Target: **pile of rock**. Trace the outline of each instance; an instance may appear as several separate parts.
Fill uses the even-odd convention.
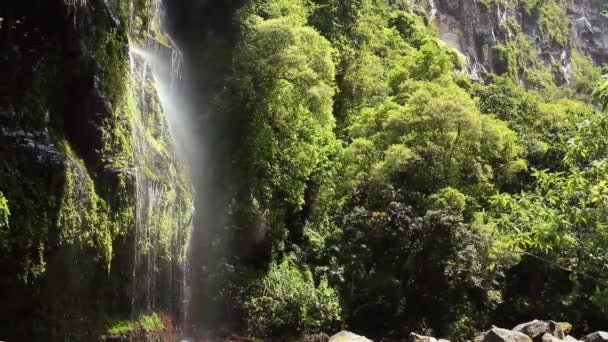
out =
[[[529,322],[520,324],[515,327],[511,330],[495,327],[476,337],[473,342],[565,342],[578,342],[579,340],[569,335],[572,328],[571,324],[563,322],[534,320]],[[583,337],[580,341],[585,342],[608,342],[608,333],[604,332],[596,332]]]
[[[437,339],[433,337],[421,335],[419,335],[415,333],[410,333],[409,337],[407,342],[450,342],[449,340],[443,339]]]
[[[579,340],[569,335],[572,329],[572,325],[568,323],[564,322],[534,320],[529,322],[518,325],[511,330],[500,328],[495,326],[474,338],[472,342],[608,342],[608,332],[599,331],[585,336]],[[371,340],[347,331],[343,331],[327,339],[331,342],[371,342]],[[408,338],[407,342],[451,342],[447,340],[411,333]]]

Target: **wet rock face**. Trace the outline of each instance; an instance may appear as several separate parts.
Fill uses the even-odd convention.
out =
[[[574,47],[578,48],[600,65],[608,60],[608,17],[601,14],[601,10],[593,0],[570,0],[565,3],[571,38],[570,43],[560,44],[541,34],[536,19],[521,8],[498,5],[486,6],[481,1],[471,0],[417,0],[416,3],[423,8],[431,19],[435,21],[441,39],[461,53],[465,60],[466,72],[474,78],[480,78],[487,72],[501,74],[507,71],[508,66],[495,49],[497,45],[513,38],[517,33],[509,28],[510,22],[517,23],[536,49],[540,59],[546,65],[554,68],[555,80],[557,84],[568,84],[572,79],[570,59]]]
[[[590,56],[598,65],[608,62],[608,17],[602,14],[596,2],[589,0],[569,0],[567,3],[567,13],[571,27],[571,33],[574,41],[586,55]]]
[[[506,71],[506,67],[501,66],[492,48],[498,41],[505,38],[505,33],[500,27],[501,18],[498,14],[489,12],[482,8],[474,0],[423,0],[419,3],[436,23],[441,39],[456,49],[464,56],[468,73],[474,78],[479,78],[486,72],[495,72]]]
[[[134,128],[137,124],[148,147],[159,147],[142,154],[138,166],[156,180],[151,188],[159,206],[172,208],[146,218],[167,230],[179,226],[182,230],[166,239],[173,249],[161,249],[158,237],[153,241],[155,256],[138,257],[154,264],[155,287],[174,287],[175,275],[185,239],[184,234],[190,214],[189,186],[173,160],[172,147],[161,121],[166,121],[150,77],[142,77],[134,87],[129,76],[129,51],[130,29],[144,31],[129,24],[129,7],[137,10],[139,2],[98,0],[33,0],[29,1],[5,0],[0,7],[0,188],[8,200],[11,213],[10,226],[0,230],[0,320],[0,337],[11,341],[97,340],[109,318],[129,316],[132,310],[133,274],[137,189],[133,146],[144,143],[134,141]],[[152,289],[146,299],[169,307],[174,301],[175,292],[159,296]],[[145,114],[133,93],[150,94]],[[155,237],[161,235],[157,229],[149,229],[145,232]],[[149,265],[140,261],[140,269]],[[172,207],[164,203],[180,203]]]

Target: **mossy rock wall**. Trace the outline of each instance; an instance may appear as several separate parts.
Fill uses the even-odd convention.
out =
[[[0,80],[0,190],[7,199],[11,214],[8,226],[0,228],[0,300],[0,337],[7,340],[95,340],[106,327],[106,321],[116,317],[127,317],[152,305],[165,310],[175,310],[179,295],[177,283],[191,214],[191,191],[187,175],[176,160],[168,130],[159,128],[167,125],[150,76],[142,82],[132,75],[132,63],[129,57],[129,40],[143,40],[148,29],[159,29],[153,18],[151,1],[56,0],[8,1],[0,5],[0,46],[2,53]],[[142,292],[142,283],[150,283],[149,278],[153,278],[155,287]],[[153,205],[149,188],[156,190]]]
[[[518,83],[530,89],[555,91],[555,86],[572,86],[577,88],[586,79],[577,74],[580,63],[601,65],[608,60],[608,51],[604,38],[608,32],[608,17],[601,15],[601,10],[596,1],[548,0],[544,1],[524,0],[442,0],[433,1],[421,0],[417,2],[432,16],[441,38],[447,43],[458,50],[466,60],[466,71],[473,77],[482,78],[488,73],[505,74]],[[593,75],[600,75],[599,67]]]

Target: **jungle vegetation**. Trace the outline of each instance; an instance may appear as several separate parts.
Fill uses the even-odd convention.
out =
[[[292,336],[347,327],[372,337],[396,338],[415,330],[463,340],[493,324],[507,326],[523,319],[550,317],[590,329],[608,323],[608,143],[608,122],[602,108],[608,101],[608,84],[600,68],[574,47],[572,83],[559,85],[549,65],[534,53],[530,39],[513,25],[513,37],[495,48],[508,67],[503,75],[488,74],[481,81],[468,78],[460,54],[439,40],[433,24],[406,1],[252,0],[237,11],[232,63],[223,87],[215,99],[216,108],[237,118],[246,133],[234,149],[229,223],[217,238],[232,246],[209,275],[218,291],[211,301],[219,307],[209,320],[221,323],[223,316],[242,320],[241,327],[256,337]],[[571,44],[560,2],[511,1],[509,6],[520,6],[536,19],[544,37],[560,45]],[[264,236],[254,253],[237,253],[254,230]]]

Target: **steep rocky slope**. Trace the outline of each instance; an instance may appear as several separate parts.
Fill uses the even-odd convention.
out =
[[[0,337],[10,340],[92,340],[105,328],[106,319],[127,317],[143,310],[176,310],[178,290],[159,293],[158,288],[177,289],[176,279],[183,252],[191,210],[191,190],[185,171],[175,160],[172,141],[146,60],[129,53],[133,45],[170,45],[160,32],[155,1],[42,0],[3,2],[0,9],[0,189],[8,200],[11,213],[9,226],[0,230],[0,303]]]
[[[423,0],[418,2],[435,22],[442,40],[459,51],[465,58],[468,73],[474,77],[481,77],[485,72],[500,73],[508,72],[521,79],[523,83],[532,84],[544,75],[524,75],[519,69],[533,66],[541,69],[547,69],[552,73],[557,84],[570,84],[573,78],[572,63],[573,55],[579,51],[593,59],[599,66],[608,60],[608,17],[601,13],[604,9],[602,1],[590,0],[545,1],[445,0]]]

